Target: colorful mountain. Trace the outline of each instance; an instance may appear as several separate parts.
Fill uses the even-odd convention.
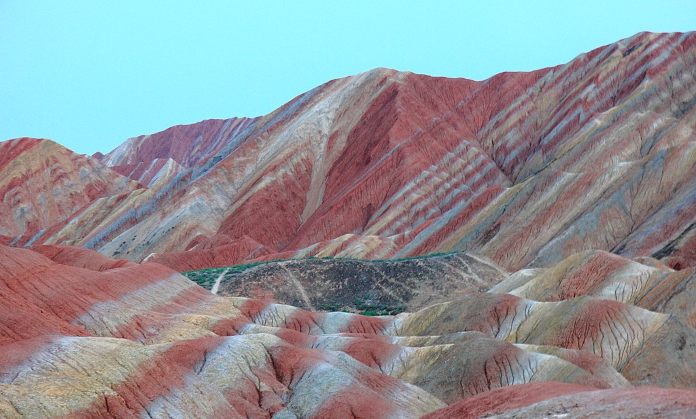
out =
[[[381,69],[329,82],[298,97],[269,115],[251,119],[209,120],[130,139],[109,154],[94,156],[103,164],[143,185],[120,199],[89,201],[62,226],[56,226],[30,243],[81,245],[109,256],[139,261],[149,257],[179,270],[224,266],[245,261],[318,255],[381,259],[463,249],[488,258],[509,270],[555,263],[581,250],[606,250],[628,257],[653,256],[674,267],[692,266],[692,228],[695,221],[693,179],[694,71],[696,34],[691,33],[661,34],[643,33],[581,55],[567,64],[528,73],[503,73],[484,81],[438,78]],[[24,231],[27,221],[16,220],[1,233],[14,239]],[[29,237],[14,241],[26,245]]]
[[[29,245],[40,240],[51,229],[65,222],[86,206],[103,197],[129,193],[137,187],[136,182],[118,174],[93,159],[83,155],[78,155],[52,141],[29,138],[18,139],[0,142],[0,182],[0,214],[0,234],[10,238],[9,242]]]
[[[696,383],[696,330],[671,316],[596,297],[575,298],[556,302],[538,302],[506,294],[472,293],[464,298],[393,316],[370,317],[341,312],[314,312],[262,300],[214,295],[174,271],[156,263],[109,263],[93,253],[95,263],[86,265],[84,249],[43,247],[43,252],[0,246],[0,294],[3,300],[0,313],[0,413],[4,417],[70,416],[83,417],[181,416],[186,417],[267,417],[274,414],[292,417],[384,416],[415,417],[428,413],[438,417],[456,412],[506,412],[521,407],[527,416],[542,409],[559,409],[572,393],[574,412],[599,412],[621,416],[622,410],[610,411],[615,404],[628,404],[629,412],[676,414],[696,413],[695,391],[659,389],[642,384],[679,387]],[[639,399],[629,404],[620,395]],[[534,393],[548,387],[554,390]]]
[[[0,417],[311,417],[594,416],[603,417],[696,416],[696,284],[696,141],[696,32],[663,34],[643,33],[581,55],[566,64],[527,73],[503,73],[482,81],[433,77],[381,68],[325,83],[262,117],[203,121],[129,139],[108,154],[79,155],[51,141],[25,138],[0,142]]]

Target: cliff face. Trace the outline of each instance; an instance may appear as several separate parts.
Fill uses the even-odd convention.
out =
[[[483,81],[437,78],[380,69],[326,83],[298,97],[267,116],[249,119],[210,120],[131,139],[107,155],[94,156],[102,163],[142,184],[142,188],[120,196],[89,202],[65,224],[36,239],[38,243],[83,245],[109,256],[155,260],[182,271],[255,260],[312,255],[376,259],[464,249],[489,258],[509,270],[552,264],[582,250],[599,249],[630,257],[654,256],[677,268],[693,265],[694,217],[694,155],[696,34],[641,34],[581,55],[567,64],[530,73],[504,73]],[[2,234],[13,237],[24,231],[17,221]]]

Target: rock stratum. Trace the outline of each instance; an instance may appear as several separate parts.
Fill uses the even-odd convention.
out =
[[[22,138],[0,144],[0,417],[320,417],[603,417],[696,416],[696,182],[696,32],[663,34],[643,33],[581,55],[567,64],[527,73],[503,73],[483,81],[440,78],[382,69],[324,83],[265,116],[203,121],[129,139],[108,154],[79,155],[49,140]]]
[[[49,143],[29,168],[18,171],[25,147],[39,140],[15,140],[3,144],[2,176],[3,216],[0,234],[16,245],[45,244],[77,245],[98,251],[109,257],[157,261],[180,271],[226,266],[249,261],[314,256],[333,256],[372,259],[413,256],[435,252],[465,251],[486,257],[507,270],[545,266],[584,250],[605,250],[627,257],[652,256],[676,268],[694,265],[693,241],[696,221],[694,155],[696,33],[655,34],[643,33],[581,55],[567,64],[528,73],[502,73],[484,81],[439,78],[381,69],[332,81],[303,94],[265,117],[211,120],[130,139],[106,155],[63,157],[70,152]],[[51,208],[29,203],[56,195],[71,205]],[[102,185],[103,178],[126,179]]]
[[[471,292],[461,298],[400,315],[372,317],[352,313],[312,311],[260,299],[214,295],[170,268],[151,262],[140,264],[105,259],[74,247],[43,246],[33,250],[0,246],[0,318],[0,414],[4,417],[139,417],[417,417],[428,414],[432,417],[471,416],[493,413],[534,416],[570,409],[571,413],[623,417],[641,417],[647,414],[686,415],[696,414],[696,390],[667,388],[692,386],[696,381],[696,330],[681,320],[685,315],[677,306],[663,313],[581,292],[579,296],[558,301],[537,301],[510,294]]]

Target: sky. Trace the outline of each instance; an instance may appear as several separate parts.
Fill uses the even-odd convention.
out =
[[[433,75],[481,80],[503,71],[527,71],[567,62],[579,54],[643,31],[687,31],[696,29],[696,0],[622,1],[360,1],[339,2],[317,1],[98,1],[0,0],[0,140],[28,136],[52,139],[80,153],[108,152],[129,137],[160,131],[172,125],[197,122],[204,119],[265,115],[294,97],[328,80],[382,67]]]

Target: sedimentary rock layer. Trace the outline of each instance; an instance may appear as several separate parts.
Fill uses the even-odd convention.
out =
[[[696,331],[671,317],[618,302],[586,297],[554,302],[537,302],[506,294],[470,294],[462,299],[395,316],[370,317],[340,312],[314,312],[262,300],[214,295],[170,269],[154,263],[124,264],[102,260],[83,266],[81,249],[44,247],[41,252],[0,246],[0,343],[0,413],[4,416],[209,416],[238,417],[280,414],[315,417],[345,415],[415,417],[447,407],[453,411],[470,402],[485,406],[489,391],[530,383],[549,386],[549,382],[567,383],[549,397],[583,390],[610,406],[619,399],[615,390],[637,384],[687,386],[696,384],[691,364],[696,358]],[[685,390],[638,390],[634,391],[661,400],[660,411],[692,412]],[[525,403],[508,402],[503,411],[525,406],[535,413],[539,399],[524,396]],[[646,407],[639,402],[630,407],[640,413]],[[675,345],[664,341],[684,338]],[[556,398],[544,402],[557,407]],[[588,401],[584,408],[597,409]]]
[[[425,416],[426,419],[447,418],[475,418],[492,416],[506,418],[572,417],[633,418],[660,417],[692,417],[696,412],[696,390],[668,390],[650,387],[621,390],[598,390],[581,386],[550,382],[548,383],[534,383],[502,388],[473,397]]]
[[[503,73],[483,81],[439,78],[381,69],[329,82],[297,97],[269,115],[250,119],[212,120],[133,138],[108,154],[94,158],[143,184],[141,189],[86,202],[66,222],[35,238],[16,237],[25,231],[23,218],[3,217],[11,222],[2,233],[18,244],[33,243],[81,245],[108,255],[140,261],[148,257],[181,271],[229,265],[245,261],[310,256],[335,256],[379,259],[462,249],[489,258],[507,270],[552,265],[577,252],[593,249],[609,251],[628,257],[652,256],[678,269],[693,265],[694,165],[696,33],[642,33],[583,54],[566,64],[527,73]],[[36,217],[35,210],[25,209],[26,217]],[[38,189],[50,190],[50,182]]]
[[[106,167],[97,161],[86,156],[76,154],[52,141],[29,138],[21,138],[0,143],[0,235],[8,237],[8,242],[29,245],[51,235],[51,227],[62,224],[86,206],[101,197],[128,193],[137,187],[136,183]]]

